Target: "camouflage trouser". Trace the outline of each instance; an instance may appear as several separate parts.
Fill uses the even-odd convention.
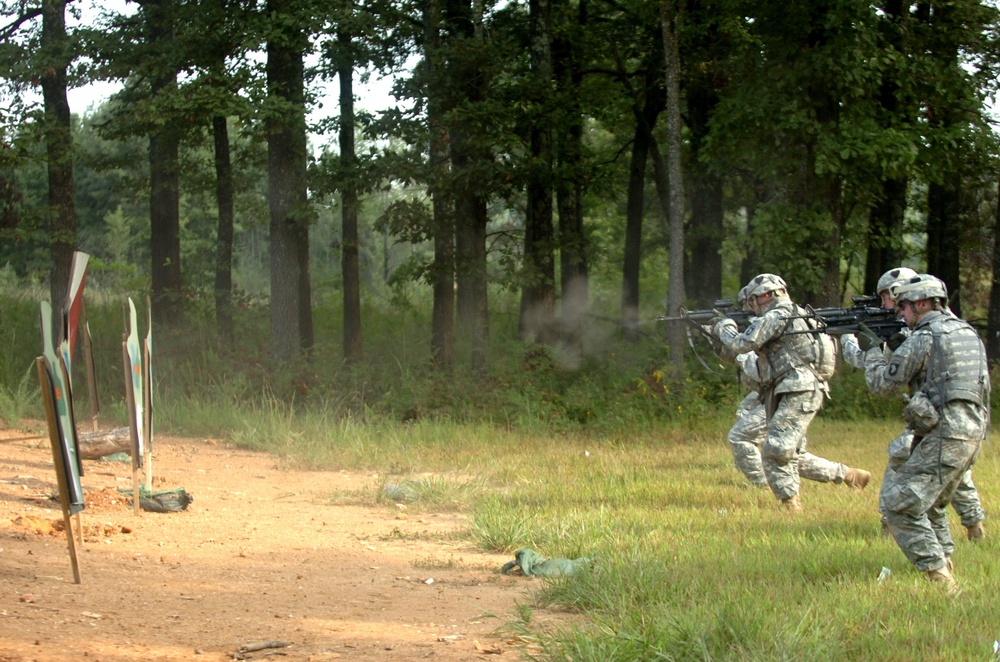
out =
[[[735,465],[752,484],[762,486],[767,484],[762,465],[760,448],[766,436],[766,416],[764,407],[757,392],[750,392],[740,404],[736,413],[736,419],[728,434],[728,441]]]
[[[971,471],[966,471],[962,476],[949,502],[960,518],[963,527],[970,527],[984,520],[986,516],[981,504],[980,497],[972,479]],[[898,469],[910,457],[910,449],[913,439],[913,432],[905,427],[903,432],[891,442],[888,447],[889,457],[883,480],[883,485],[893,480]],[[879,509],[884,524],[886,509],[884,501],[880,493]]]
[[[929,436],[919,443],[906,461],[901,464],[890,481],[883,483],[880,500],[885,506],[888,529],[910,562],[922,571],[934,570],[944,566],[954,550],[954,543],[950,534],[945,509],[963,476],[969,471],[979,454],[980,443]]]
[[[735,465],[751,483],[762,486],[767,484],[761,454],[761,448],[767,437],[766,409],[755,393],[750,393],[741,404],[737,411],[737,420],[729,431],[728,438]],[[841,482],[848,468],[840,463],[833,462],[804,451],[797,454],[798,470],[800,478],[821,482]]]
[[[763,469],[771,490],[779,500],[798,495],[800,477],[823,482],[842,482],[847,466],[806,453],[806,433],[808,426],[821,406],[824,396],[823,391],[817,388],[813,391],[781,394],[777,396],[778,400],[774,414],[767,422],[767,434],[761,449]]]

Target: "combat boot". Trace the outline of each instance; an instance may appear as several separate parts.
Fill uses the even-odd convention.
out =
[[[793,512],[798,512],[802,510],[802,507],[797,494],[793,496],[780,500],[784,506],[786,511]]]
[[[846,471],[842,482],[850,488],[854,489],[863,490],[867,485],[871,477],[870,472],[861,469],[849,468]]]
[[[931,570],[926,573],[928,578],[931,582],[943,585],[949,597],[954,597],[961,591],[955,581],[949,566],[949,564],[935,570]]]
[[[985,532],[982,520],[972,526],[966,528],[968,540],[975,543],[982,541],[985,537]]]

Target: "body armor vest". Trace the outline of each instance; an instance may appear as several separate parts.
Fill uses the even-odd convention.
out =
[[[779,381],[782,377],[797,367],[805,367],[814,371],[817,358],[816,340],[806,320],[801,318],[807,312],[795,304],[783,302],[775,305],[775,308],[783,309],[790,316],[794,318],[788,320],[783,333],[760,348],[770,369],[771,383]]]
[[[953,316],[942,314],[929,322],[928,328],[933,336],[932,349],[923,390],[937,408],[955,400],[969,401],[981,406],[985,405],[990,385],[985,349],[975,329],[965,321]]]

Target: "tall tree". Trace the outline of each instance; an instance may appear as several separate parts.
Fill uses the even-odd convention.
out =
[[[457,281],[457,309],[460,326],[469,334],[471,350],[471,368],[479,373],[485,370],[488,339],[487,272],[486,267],[487,192],[482,185],[482,176],[489,172],[489,154],[483,147],[486,136],[476,121],[474,111],[481,105],[488,79],[483,60],[484,52],[482,25],[481,5],[473,6],[471,0],[445,0],[444,11],[448,37],[447,58],[447,83],[449,94],[447,121],[452,172],[451,190],[454,202],[456,271]]]
[[[560,321],[565,340],[578,352],[582,351],[582,319],[589,306],[588,244],[584,223],[583,195],[584,191],[584,120],[582,90],[585,47],[583,38],[588,20],[588,0],[578,0],[574,3],[566,0],[559,0],[553,4],[552,14],[557,26],[552,43],[553,72],[557,97],[560,101],[556,124],[559,128],[556,134],[556,196],[559,222],[558,231],[561,295]]]
[[[553,76],[550,45],[551,9],[549,0],[529,0],[531,76],[535,86],[532,121],[529,130],[529,161],[525,223],[524,256],[524,274],[519,323],[519,331],[522,338],[530,338],[548,344],[552,336],[555,307],[555,271],[552,190],[552,174],[554,159],[551,120],[548,107]]]
[[[51,241],[50,295],[56,311],[66,299],[72,255],[76,247],[76,226],[73,177],[73,155],[70,110],[67,95],[67,66],[71,51],[65,23],[66,0],[45,0],[42,5],[42,31],[40,47],[41,65],[40,78],[44,102],[44,129],[47,157],[49,201],[49,229]]]
[[[355,129],[354,94],[353,86],[354,62],[351,33],[342,27],[336,33],[339,47],[337,69],[339,85],[340,113],[339,133],[341,168],[344,176],[341,193],[342,213],[342,276],[344,292],[343,311],[343,355],[346,362],[353,363],[362,359],[362,342],[358,220],[359,198],[357,181],[359,177],[354,133]]]
[[[230,145],[229,126],[227,111],[232,108],[236,85],[227,73],[226,58],[239,55],[235,33],[240,29],[230,23],[234,8],[229,0],[206,0],[202,13],[206,15],[208,28],[205,46],[208,53],[206,71],[208,87],[222,97],[222,104],[212,104],[211,119],[216,186],[215,194],[218,213],[216,240],[214,285],[213,289],[217,324],[223,337],[229,339],[233,338],[233,284],[232,280],[235,207],[234,173]],[[237,16],[246,18],[242,12]]]
[[[661,24],[663,37],[665,65],[667,137],[667,168],[669,187],[669,280],[667,293],[668,311],[677,311],[685,304],[684,279],[684,186],[681,149],[682,139],[680,86],[681,68],[679,49],[678,26],[680,19],[680,8],[677,0],[662,0]],[[671,324],[668,331],[668,340],[673,382],[680,383],[683,376],[683,359],[684,331],[679,324]]]
[[[454,362],[455,322],[456,297],[455,292],[455,238],[454,217],[444,183],[449,162],[444,117],[447,102],[445,96],[445,57],[441,37],[443,14],[442,0],[423,0],[423,66],[426,76],[426,119],[428,131],[428,193],[431,199],[431,228],[434,256],[429,275],[433,294],[431,353],[433,365],[445,371],[450,370]]]
[[[902,264],[903,224],[907,201],[908,176],[900,159],[890,159],[890,170],[882,175],[880,189],[869,211],[868,221],[864,287],[866,292],[874,292],[879,278],[886,271]],[[902,0],[888,0],[881,4],[882,15],[879,24],[880,41],[883,45],[886,65],[878,91],[879,124],[889,131],[895,131],[899,126],[908,127],[915,118],[910,112],[903,113],[901,100],[904,96],[900,82],[906,75],[905,62],[907,47],[905,40],[910,20]]]
[[[626,222],[624,242],[621,313],[622,320],[627,330],[634,332],[639,320],[639,280],[641,263],[643,222],[646,209],[645,196],[648,163],[651,147],[654,143],[653,128],[666,103],[660,67],[647,66],[640,98],[634,98],[632,109],[635,120],[635,126],[629,163],[626,204]]]
[[[1000,178],[997,182],[997,195],[994,213],[992,262],[992,270],[990,284],[986,336],[987,352],[991,365],[1000,360]]]
[[[183,303],[180,246],[180,176],[179,159],[180,131],[173,113],[169,111],[176,97],[178,67],[171,55],[175,48],[174,38],[175,0],[151,0],[143,6],[149,51],[161,54],[159,59],[151,63],[149,84],[153,104],[162,110],[166,121],[153,122],[149,138],[152,302],[154,320],[165,327],[179,324],[183,318]]]
[[[270,22],[270,32],[266,43],[268,106],[265,120],[268,148],[268,193],[270,212],[270,308],[272,343],[277,357],[284,360],[293,359],[313,345],[309,277],[308,230],[312,216],[308,203],[306,174],[307,158],[305,79],[304,60],[309,38],[301,16],[281,0],[268,0],[266,9]]]
[[[967,227],[973,216],[963,212],[963,179],[984,167],[983,149],[990,144],[981,138],[983,96],[996,86],[996,49],[988,35],[997,33],[997,8],[975,0],[958,0],[954,2],[919,3],[915,8],[916,28],[921,39],[923,74],[920,78],[927,140],[923,158],[927,183],[927,270],[943,279],[949,287],[952,309],[961,316],[962,293],[961,270],[963,241],[970,233]]]

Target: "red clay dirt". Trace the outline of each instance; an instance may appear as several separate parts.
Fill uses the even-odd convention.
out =
[[[57,490],[49,441],[4,441],[32,433],[0,429],[0,662],[102,660],[110,661],[271,659],[276,660],[514,660],[532,649],[509,625],[518,604],[530,604],[534,580],[498,573],[510,556],[482,553],[461,536],[467,521],[460,514],[398,510],[391,505],[358,505],[377,488],[379,477],[370,473],[285,471],[276,456],[234,448],[212,440],[156,437],[154,449],[154,490],[184,487],[195,499],[184,513],[134,513],[130,500],[117,492],[132,487],[130,462],[84,461],[85,509],[82,514],[85,543],[77,546],[82,584],[75,584],[59,505],[49,497]],[[560,614],[534,612],[533,619],[560,621]]]

